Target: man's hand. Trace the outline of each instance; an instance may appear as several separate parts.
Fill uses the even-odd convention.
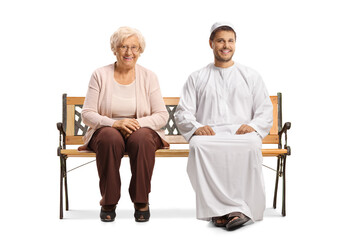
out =
[[[136,119],[132,119],[127,118],[123,119],[115,121],[113,125],[111,126],[119,130],[125,138],[128,133],[129,135],[133,132],[141,128],[140,127],[140,126]]]
[[[249,133],[255,131],[255,129],[248,125],[244,124],[240,126],[240,127],[236,132],[236,134],[244,134]]]
[[[194,133],[194,135],[215,135],[215,133],[211,127],[207,125],[202,127],[201,127],[197,129]]]

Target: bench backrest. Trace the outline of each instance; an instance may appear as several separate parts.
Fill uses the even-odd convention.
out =
[[[66,137],[65,141],[66,145],[79,145],[83,144],[82,136],[84,135],[88,127],[82,121],[81,112],[85,97],[68,97],[67,94],[63,94],[63,123],[64,129],[66,133]],[[165,127],[166,140],[171,144],[185,144],[187,143],[180,133],[176,126],[174,118],[174,114],[180,98],[178,97],[164,97],[166,108],[169,113],[169,119]],[[282,122],[281,97],[281,93],[278,93],[277,96],[270,96],[273,106],[273,125],[268,136],[263,139],[263,144],[279,144],[279,136],[278,134],[281,130]]]

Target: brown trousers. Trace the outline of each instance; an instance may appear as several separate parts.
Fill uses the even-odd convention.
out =
[[[133,133],[125,140],[121,134],[117,129],[110,127],[104,127],[97,130],[93,135],[89,143],[88,147],[96,153],[96,158],[98,173],[100,180],[99,185],[102,198],[100,202],[100,206],[109,205],[116,205],[120,199],[121,191],[121,183],[119,170],[122,158],[126,151],[129,157],[132,175],[129,188],[129,192],[132,202],[137,203],[148,203],[148,196],[151,190],[151,179],[155,162],[155,151],[162,147],[162,140],[156,132],[149,128],[141,128]]]

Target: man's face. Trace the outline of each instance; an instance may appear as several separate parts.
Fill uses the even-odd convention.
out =
[[[215,36],[212,42],[210,39],[210,45],[213,50],[214,54],[216,60],[220,62],[228,62],[232,60],[232,57],[235,51],[235,43],[236,41],[234,32],[230,31],[218,31],[215,35]]]

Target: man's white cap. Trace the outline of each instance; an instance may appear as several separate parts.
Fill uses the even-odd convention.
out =
[[[227,26],[233,29],[234,31],[235,32],[233,24],[232,24],[228,22],[217,22],[213,24],[211,28],[210,33],[211,33],[218,28],[223,26]]]

